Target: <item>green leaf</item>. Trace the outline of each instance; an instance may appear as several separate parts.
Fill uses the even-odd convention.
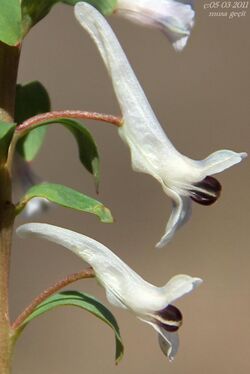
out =
[[[100,176],[100,165],[99,156],[96,144],[91,134],[88,129],[78,122],[74,120],[61,118],[54,121],[49,121],[46,123],[56,123],[64,125],[72,134],[74,136],[78,146],[79,158],[83,166],[92,174],[94,178],[97,191],[99,186]]]
[[[90,132],[83,125],[76,121],[71,119],[61,118],[56,119],[42,122],[27,130],[31,133],[40,127],[48,125],[53,123],[62,125],[70,131],[75,138],[78,146],[79,158],[82,164],[94,177],[96,188],[98,190],[99,183],[100,177],[100,166],[98,150],[94,140]]]
[[[114,317],[110,311],[94,297],[85,293],[81,293],[77,291],[65,291],[51,296],[45,301],[38,306],[36,308],[23,323],[21,326],[21,330],[31,321],[35,318],[57,307],[62,306],[75,306],[85,310],[91,313],[95,316],[100,319],[108,325],[113,329],[115,335],[116,347],[116,354],[115,352],[116,364],[120,361],[124,353],[124,349],[118,325]]]
[[[41,83],[37,81],[33,81],[25,85],[17,85],[16,94],[15,121],[20,124],[27,119],[38,114],[48,112],[50,111],[50,101],[49,96],[45,88]],[[43,127],[36,129],[18,141],[17,149],[20,154],[26,161],[30,161],[34,159],[38,153],[43,143],[46,132],[46,127]]]
[[[8,123],[1,121],[0,122],[0,163],[4,163],[7,159],[9,146],[13,136],[15,130],[15,126],[17,126],[13,123]]]
[[[86,2],[90,4],[100,11],[102,14],[106,15],[110,15],[114,10],[116,8],[117,0],[83,0]],[[70,5],[74,5],[81,0],[62,0],[63,3]]]
[[[25,36],[31,27],[35,25],[39,21],[47,15],[53,6],[58,3],[64,3],[70,5],[74,5],[81,0],[22,0],[22,22],[23,36]],[[101,12],[106,15],[111,14],[115,7],[117,0],[89,0],[85,1],[91,4],[97,8]]]
[[[45,87],[38,81],[33,81],[23,85],[18,84],[16,88],[16,100],[15,115],[15,119],[17,123],[21,123],[27,119],[38,114],[50,111],[50,99]]]
[[[57,3],[60,0],[22,0],[22,22],[23,36],[25,36],[31,27],[34,25],[48,14],[53,5]]]
[[[37,129],[36,129],[31,133],[24,137],[19,141],[17,145],[17,149],[20,155],[27,161],[32,161],[36,156],[40,150],[44,140],[47,131],[47,127],[42,127]]]
[[[0,9],[0,41],[11,46],[17,45],[19,43],[21,35],[21,7],[20,0],[1,0]]]
[[[79,192],[65,186],[57,184],[45,183],[41,183],[43,184],[36,185],[30,188],[20,202],[17,207],[18,214],[25,206],[27,202],[33,198],[38,197],[45,198],[52,202],[64,207],[86,212],[91,213],[97,215],[102,222],[107,223],[113,223],[113,218],[109,209],[105,207],[102,203]]]

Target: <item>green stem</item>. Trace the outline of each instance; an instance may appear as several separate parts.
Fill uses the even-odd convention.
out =
[[[0,169],[0,374],[10,374],[12,348],[13,342],[9,318],[9,279],[10,261],[11,245],[12,231],[15,217],[14,206],[11,201],[11,179],[6,165],[2,165]],[[13,122],[15,103],[15,97],[17,73],[20,51],[19,47],[10,47],[0,42],[0,120],[7,122]]]

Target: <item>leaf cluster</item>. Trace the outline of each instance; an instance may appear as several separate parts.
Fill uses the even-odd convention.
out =
[[[55,4],[62,3],[73,6],[80,0],[8,0],[1,0],[0,23],[0,41],[11,46],[15,46],[21,43],[25,36],[33,26],[47,15]],[[87,2],[96,7],[102,14],[107,15],[111,14],[115,7],[117,0],[87,0]]]

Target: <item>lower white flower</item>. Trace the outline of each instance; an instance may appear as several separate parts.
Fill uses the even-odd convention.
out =
[[[229,150],[220,150],[213,153],[203,160],[193,160],[180,153],[169,140],[158,121],[115,35],[106,20],[97,10],[87,3],[80,2],[75,5],[75,16],[83,28],[90,34],[97,46],[104,62],[111,77],[116,96],[120,106],[124,120],[123,124],[119,129],[119,134],[131,150],[132,166],[135,171],[146,173],[151,175],[160,182],[165,193],[172,199],[173,209],[164,234],[157,246],[162,248],[172,238],[177,229],[187,221],[191,213],[191,199],[203,205],[209,205],[215,202],[220,195],[221,187],[218,181],[210,176],[224,170],[242,161],[248,155],[244,153],[239,153]]]
[[[109,249],[100,243],[88,237],[70,230],[42,223],[29,223],[21,226],[17,229],[17,233],[22,237],[38,237],[61,245],[67,248],[88,263],[94,269],[96,277],[99,282],[105,289],[108,301],[113,305],[127,309],[133,313],[141,320],[149,324],[158,332],[159,336],[161,349],[168,356],[169,360],[173,359],[178,349],[179,342],[177,332],[182,323],[182,316],[180,311],[176,307],[172,305],[177,299],[190,292],[203,281],[199,278],[194,278],[187,275],[180,275],[174,276],[164,287],[157,287],[149,283],[142,278]]]
[[[195,13],[192,7],[192,0],[185,4],[181,1],[175,0],[117,0],[117,4],[115,9],[115,13],[139,23],[153,27],[157,27],[164,32],[173,46],[177,51],[181,51],[185,46],[190,35],[191,30],[194,24],[194,19]]]

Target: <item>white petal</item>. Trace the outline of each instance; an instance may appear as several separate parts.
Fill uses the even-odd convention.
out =
[[[162,248],[171,240],[175,233],[177,229],[181,227],[189,218],[191,214],[192,210],[192,202],[189,196],[181,196],[176,192],[170,189],[164,188],[164,191],[172,198],[173,206],[171,214],[166,226],[165,233],[161,239],[156,245],[157,248]]]
[[[221,172],[234,165],[240,162],[245,158],[247,157],[247,153],[243,152],[241,153],[237,153],[233,151],[229,150],[220,150],[215,152],[210,155],[205,159],[201,161],[200,162],[205,174],[206,175],[210,175],[215,174]]]
[[[184,275],[177,275],[171,278],[167,284],[163,287],[166,297],[167,304],[171,304],[175,302],[178,299],[188,293],[189,293],[197,287],[202,283],[202,279],[193,277],[186,275],[182,274]]]
[[[47,199],[43,198],[32,198],[27,204],[25,208],[24,213],[26,216],[27,217],[32,217],[42,212],[46,211],[51,204],[50,203]]]
[[[114,294],[111,290],[107,289],[106,290],[106,295],[107,299],[109,302],[111,304],[115,306],[120,308],[127,309],[126,305],[123,303],[121,301],[118,297],[114,295]]]
[[[170,362],[174,359],[175,356],[178,351],[179,345],[179,337],[177,332],[173,333],[170,333],[161,328],[155,323],[146,319],[139,317],[138,317],[141,321],[146,323],[153,327],[157,332],[159,341],[160,347],[162,351],[168,358]]]
[[[195,13],[190,4],[184,4],[181,2],[174,0],[160,0],[156,1],[148,0],[117,0],[117,6],[116,13],[137,22],[154,27],[159,27],[166,35],[177,51],[182,50],[186,44],[189,35],[194,23],[194,17]]]
[[[133,271],[124,263],[111,251],[106,247],[93,239],[79,233],[74,232],[70,230],[48,224],[40,223],[29,223],[21,226],[17,229],[17,234],[23,238],[30,237],[36,237],[48,240],[63,246],[67,248],[85,261],[93,267],[99,280],[103,279],[104,273],[111,281],[115,281],[118,278],[120,273],[131,273],[131,278]],[[107,273],[111,270],[109,274]]]
[[[168,9],[169,14],[163,16],[160,22],[161,23],[163,32],[165,33],[172,44],[176,51],[181,51],[186,46],[191,30],[194,25],[194,20],[195,12],[189,4],[183,4],[176,1],[169,1],[169,11]]]
[[[147,99],[116,37],[108,23],[102,15],[94,8],[89,4],[80,2],[75,5],[75,15],[82,27],[86,29],[96,44],[111,77],[118,102],[119,102],[124,119],[124,124],[119,131],[123,139],[131,146],[131,142],[137,147],[141,147],[142,156],[150,154],[154,157],[155,149],[164,151],[164,156],[171,157],[174,150],[173,146],[167,138],[155,116]]]
[[[177,332],[176,333],[172,333],[168,332],[163,329],[161,329],[162,334],[159,334],[158,336],[159,340],[159,344],[162,351],[168,358],[170,361],[171,362],[172,362],[176,355],[178,351],[179,347],[179,336]]]
[[[173,41],[173,46],[177,52],[179,52],[183,50],[186,45],[189,38],[189,36],[184,36],[182,37],[174,42]]]

